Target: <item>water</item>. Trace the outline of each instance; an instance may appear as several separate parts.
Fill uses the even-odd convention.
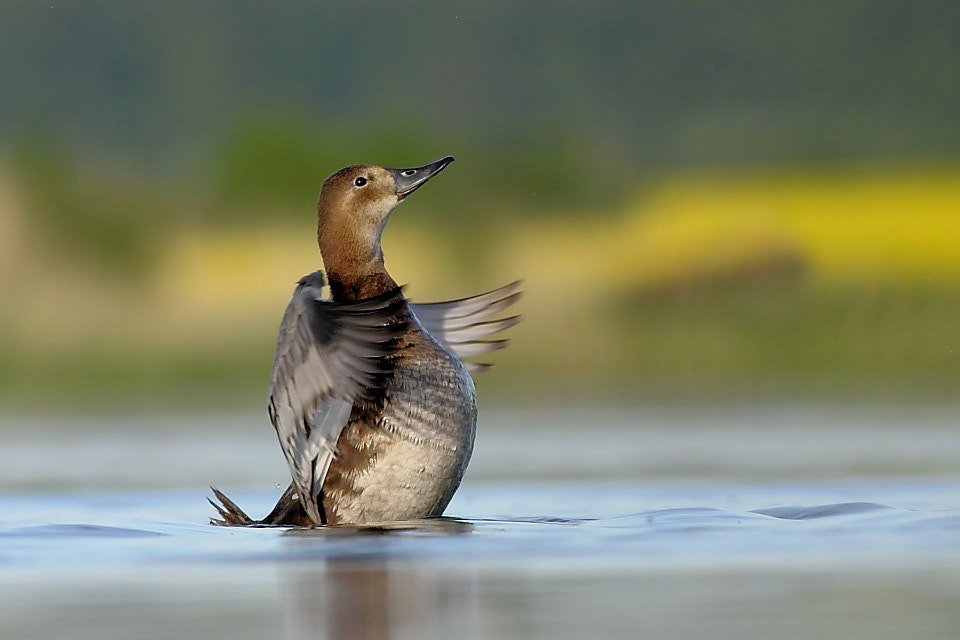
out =
[[[766,408],[576,410],[485,412],[474,463],[445,520],[408,523],[390,530],[290,530],[214,527],[205,523],[212,510],[204,501],[205,484],[215,483],[255,515],[270,510],[286,474],[276,441],[258,415],[6,420],[0,426],[0,633],[1,638],[638,638],[954,638],[960,630],[960,438],[953,407],[913,409],[770,407]]]

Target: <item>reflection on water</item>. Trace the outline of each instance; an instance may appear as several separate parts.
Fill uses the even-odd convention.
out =
[[[474,638],[477,596],[471,582],[459,576],[420,572],[394,565],[386,558],[373,558],[360,562],[353,560],[330,560],[319,566],[312,565],[304,568],[281,567],[279,572],[285,610],[285,637],[294,640],[324,638],[350,640],[367,640],[393,638],[422,638],[426,640],[449,638]]]
[[[366,550],[354,555],[348,546],[346,556],[333,555],[318,561],[279,565],[281,600],[284,604],[285,637],[293,640],[325,638],[349,640],[365,640],[395,638],[422,638],[426,640],[448,638],[472,638],[475,625],[476,593],[470,588],[471,582],[452,575],[418,572],[403,563],[392,561],[389,552]],[[334,538],[359,541],[402,531],[424,536],[468,534],[474,529],[470,523],[450,518],[435,519],[358,528],[346,527],[323,529],[292,529],[279,534],[296,543],[294,553],[312,555],[318,550],[309,543],[311,538]]]
[[[310,529],[210,526],[205,484],[232,477],[230,491],[252,513],[266,513],[276,499],[283,473],[254,469],[277,448],[269,437],[260,445],[229,444],[215,455],[197,451],[197,431],[176,426],[155,432],[93,431],[78,439],[54,423],[49,429],[0,429],[0,638],[330,638],[664,638],[954,638],[960,625],[960,453],[954,420],[910,421],[909,428],[893,429],[893,420],[850,420],[838,414],[811,425],[793,415],[751,412],[738,416],[709,416],[703,421],[647,413],[636,417],[635,432],[613,420],[594,429],[617,446],[588,446],[576,424],[540,424],[525,413],[505,417],[477,450],[478,471],[456,496],[445,518],[379,527]],[[538,441],[547,442],[527,467],[515,469]],[[901,463],[879,477],[875,472],[899,454]],[[209,444],[225,437],[210,419]],[[662,474],[633,469],[632,463],[661,469]]]

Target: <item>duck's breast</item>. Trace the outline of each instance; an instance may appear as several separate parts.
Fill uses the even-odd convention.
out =
[[[474,384],[461,361],[422,331],[412,331],[398,357],[397,365],[386,387],[382,407],[375,411],[358,413],[346,427],[338,443],[338,454],[324,485],[324,505],[329,523],[363,523],[420,518],[442,514],[459,485],[473,449],[477,410]]]

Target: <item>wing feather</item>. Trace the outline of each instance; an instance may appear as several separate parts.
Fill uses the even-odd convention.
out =
[[[518,280],[502,287],[479,295],[450,301],[431,303],[421,303],[410,305],[416,309],[418,318],[424,323],[433,323],[450,318],[459,318],[490,309],[492,305],[503,299],[519,297],[523,292],[516,291],[522,282]],[[483,313],[481,317],[488,317],[501,309],[494,308],[487,313]]]
[[[400,288],[375,297],[352,303],[336,303],[323,298],[324,275],[318,271],[300,280],[281,322],[271,380],[268,411],[290,469],[299,499],[310,518],[317,524],[322,524],[318,495],[336,452],[336,443],[349,418],[355,401],[380,388],[383,375],[390,366],[386,358],[395,348],[396,339],[406,327],[406,323],[395,319],[404,301]]]
[[[484,340],[490,336],[516,325],[523,317],[519,315],[493,320],[489,318],[514,305],[523,294],[518,289],[521,281],[516,281],[503,287],[475,296],[447,302],[410,304],[410,309],[427,332],[443,344],[461,359],[502,349],[509,344],[509,340]],[[470,362],[464,362],[471,374],[488,370],[492,365]]]

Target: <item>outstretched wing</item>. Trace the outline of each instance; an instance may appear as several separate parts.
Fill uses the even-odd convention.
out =
[[[324,298],[321,291],[326,282],[322,271],[317,271],[300,280],[281,322],[272,373],[268,411],[290,469],[299,498],[309,516],[318,524],[323,524],[317,497],[335,453],[336,442],[349,419],[355,401],[381,386],[384,374],[389,366],[386,357],[393,351],[395,340],[407,325],[394,319],[404,300],[400,288],[359,302],[335,303]]]
[[[410,304],[410,309],[427,332],[457,355],[460,359],[501,349],[509,344],[508,340],[484,340],[488,337],[515,325],[523,318],[519,315],[493,320],[488,319],[514,304],[523,294],[517,290],[522,281],[516,281],[501,288],[475,296],[447,302]],[[469,372],[476,373],[488,370],[493,365],[473,362],[464,362]]]

